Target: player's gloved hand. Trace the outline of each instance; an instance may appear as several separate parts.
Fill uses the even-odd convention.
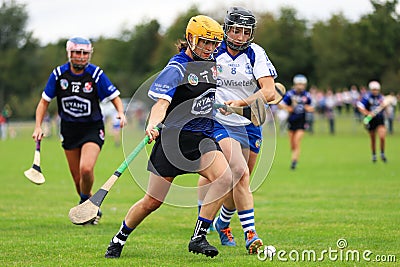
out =
[[[368,125],[372,118],[372,115],[367,115],[363,120],[364,125]]]

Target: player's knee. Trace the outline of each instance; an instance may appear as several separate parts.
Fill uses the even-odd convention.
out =
[[[146,195],[143,200],[142,207],[147,213],[150,213],[154,211],[159,208],[162,204],[163,202],[150,196]]]
[[[238,180],[247,179],[249,176],[249,170],[247,165],[243,165],[237,164],[236,165],[231,167],[232,177],[233,175],[234,180]]]
[[[90,166],[84,165],[80,167],[80,173],[82,177],[89,177],[93,176],[93,168]]]
[[[227,190],[227,192],[231,190],[233,186],[231,186],[235,183],[235,179],[231,170],[229,169],[227,169],[224,173],[217,178],[216,181],[220,187],[221,188],[223,188]]]

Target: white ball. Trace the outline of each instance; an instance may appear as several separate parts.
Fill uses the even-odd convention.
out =
[[[276,248],[274,246],[270,245],[269,245],[264,249],[264,251],[268,258],[273,258],[275,256],[276,252]]]

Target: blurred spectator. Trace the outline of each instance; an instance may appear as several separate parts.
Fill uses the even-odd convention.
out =
[[[50,112],[46,112],[44,117],[43,120],[43,124],[42,122],[43,128],[43,132],[46,137],[51,137],[52,135],[52,124],[51,117],[49,113]]]
[[[315,119],[314,112],[310,112],[306,111],[305,117],[306,121],[306,125],[305,130],[312,134],[314,133],[314,123]],[[318,89],[316,86],[312,86],[309,91],[310,93],[311,98],[311,102],[310,106],[314,108],[313,109],[314,111],[317,105],[317,95]]]
[[[319,90],[318,90],[316,94],[316,101],[317,101],[316,105],[317,111],[319,114],[323,116],[325,113],[326,104],[325,101],[325,96],[323,92]]]
[[[1,134],[1,138],[2,140],[6,140],[8,135],[8,130],[9,120],[12,114],[12,111],[9,105],[7,103],[3,108],[1,113],[0,124]]]
[[[4,140],[6,139],[6,121],[5,117],[1,114],[0,115],[0,131],[1,139]]]
[[[336,104],[335,102],[336,108],[337,110],[339,115],[343,114],[342,113],[342,109],[344,104],[343,101],[343,96],[341,91],[339,90],[335,93],[334,97],[335,95],[335,100]]]
[[[352,85],[350,89],[350,94],[352,101],[352,105],[354,112],[355,117],[358,122],[361,122],[362,118],[362,116],[358,108],[357,107],[357,103],[360,99],[361,101],[361,96],[356,85]]]
[[[385,118],[387,119],[388,131],[389,134],[393,134],[393,123],[395,119],[395,116],[397,104],[397,99],[393,91],[390,93],[391,99],[390,104],[386,107],[385,112],[386,114]]]
[[[349,114],[352,104],[352,98],[350,93],[348,89],[349,88],[344,88],[346,89],[343,89],[342,95],[343,103],[345,107],[347,115],[348,114]]]
[[[120,120],[118,117],[118,113],[117,113],[113,116],[111,116],[112,123],[112,133],[114,141],[114,143],[115,147],[119,147],[121,143],[121,133]]]
[[[335,132],[335,120],[334,122],[335,117],[334,112],[336,103],[334,94],[333,93],[331,89],[328,89],[326,95],[325,100],[326,106],[325,113],[326,117],[328,120],[329,124],[329,128],[330,134],[334,134]]]
[[[278,109],[276,112],[276,117],[278,121],[279,125],[279,133],[282,134],[286,133],[287,125],[287,120],[289,116],[289,112],[286,110],[282,109]]]

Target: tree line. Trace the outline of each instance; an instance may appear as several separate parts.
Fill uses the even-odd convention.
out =
[[[255,41],[265,49],[278,71],[278,81],[290,88],[293,75],[299,73],[305,74],[309,79],[310,85],[316,85],[321,89],[332,88],[337,91],[354,85],[363,86],[373,79],[381,82],[385,93],[390,91],[399,92],[400,76],[400,16],[396,12],[398,0],[384,1],[370,0],[374,10],[354,22],[348,20],[342,13],[334,14],[327,20],[311,22],[301,17],[294,8],[282,7],[278,14],[267,13],[256,13],[257,23]],[[0,108],[6,104],[10,105],[15,118],[26,119],[34,117],[35,108],[48,77],[53,68],[66,62],[65,39],[42,46],[26,28],[29,17],[24,4],[18,4],[13,1],[3,1],[0,11]],[[152,75],[163,68],[171,56],[177,52],[175,44],[178,39],[184,39],[185,28],[189,18],[200,13],[197,7],[193,6],[187,12],[178,15],[173,24],[167,30],[161,30],[161,24],[156,20],[145,21],[129,29],[121,29],[119,36],[115,38],[96,37],[91,39],[95,48],[92,63],[100,66],[120,90],[123,97],[131,97],[137,88]],[[207,14],[222,23],[224,14],[220,10],[218,15]]]

